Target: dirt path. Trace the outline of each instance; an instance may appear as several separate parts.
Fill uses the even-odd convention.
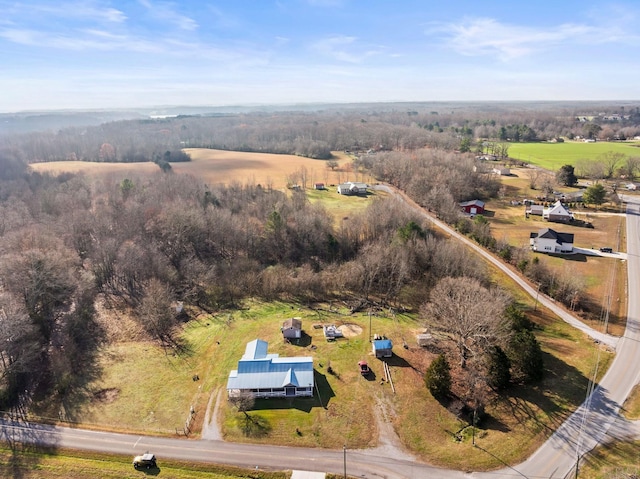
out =
[[[219,390],[215,389],[211,394],[208,403],[202,428],[202,433],[201,438],[208,440],[223,440],[218,425],[218,410],[222,395],[221,395]],[[212,405],[215,399],[215,405],[212,412]]]
[[[364,454],[382,457],[393,457],[400,460],[412,461],[416,461],[415,457],[407,452],[402,445],[400,440],[393,427],[392,420],[394,413],[390,404],[381,397],[376,396],[376,410],[375,418],[378,431],[378,446],[371,449],[363,449],[358,451]]]

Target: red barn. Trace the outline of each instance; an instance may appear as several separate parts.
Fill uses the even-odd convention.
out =
[[[485,203],[480,200],[473,200],[460,203],[461,210],[465,213],[472,215],[480,214],[484,214],[485,210]]]

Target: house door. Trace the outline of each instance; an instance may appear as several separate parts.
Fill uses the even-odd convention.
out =
[[[473,215],[477,214],[477,209],[476,207],[472,207],[470,210],[470,214],[475,214]]]
[[[288,397],[294,397],[296,392],[296,388],[294,387],[285,387],[285,396]]]

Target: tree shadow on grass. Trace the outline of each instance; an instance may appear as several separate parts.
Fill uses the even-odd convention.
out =
[[[238,425],[245,437],[260,438],[268,436],[272,428],[268,420],[259,414],[255,413],[243,412],[241,417],[237,418]]]
[[[545,376],[541,382],[533,385],[513,386],[501,396],[499,400],[510,409],[514,418],[521,424],[526,425],[532,422],[549,434],[553,433],[569,415],[573,411],[585,400],[588,380],[578,369],[543,351],[543,356],[545,367]],[[553,391],[558,398],[553,397],[549,391]]]
[[[32,472],[36,469],[42,454],[55,454],[59,437],[54,432],[52,426],[10,421],[0,423],[0,441],[7,450],[7,457],[0,461],[0,476],[20,479],[24,477],[32,477]]]

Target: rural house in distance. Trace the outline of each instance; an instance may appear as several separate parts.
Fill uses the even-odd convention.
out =
[[[366,183],[354,182],[347,182],[338,185],[337,190],[338,193],[344,195],[350,195],[365,194],[367,190],[368,186]]]
[[[545,253],[571,253],[573,250],[574,236],[573,234],[557,232],[549,228],[544,228],[536,232],[532,232],[530,235],[530,243],[532,250]]]
[[[550,208],[546,208],[543,213],[543,219],[546,219],[551,222],[559,222],[566,223],[574,220],[573,214],[568,211],[564,206],[561,201],[557,200]]]
[[[227,385],[227,393],[230,398],[238,397],[242,394],[249,392],[256,398],[278,398],[313,397],[314,380],[313,357],[286,357],[280,358],[278,354],[267,354],[268,345],[266,341],[256,339],[246,344],[245,353],[239,361],[237,370],[232,370],[229,375]]]

